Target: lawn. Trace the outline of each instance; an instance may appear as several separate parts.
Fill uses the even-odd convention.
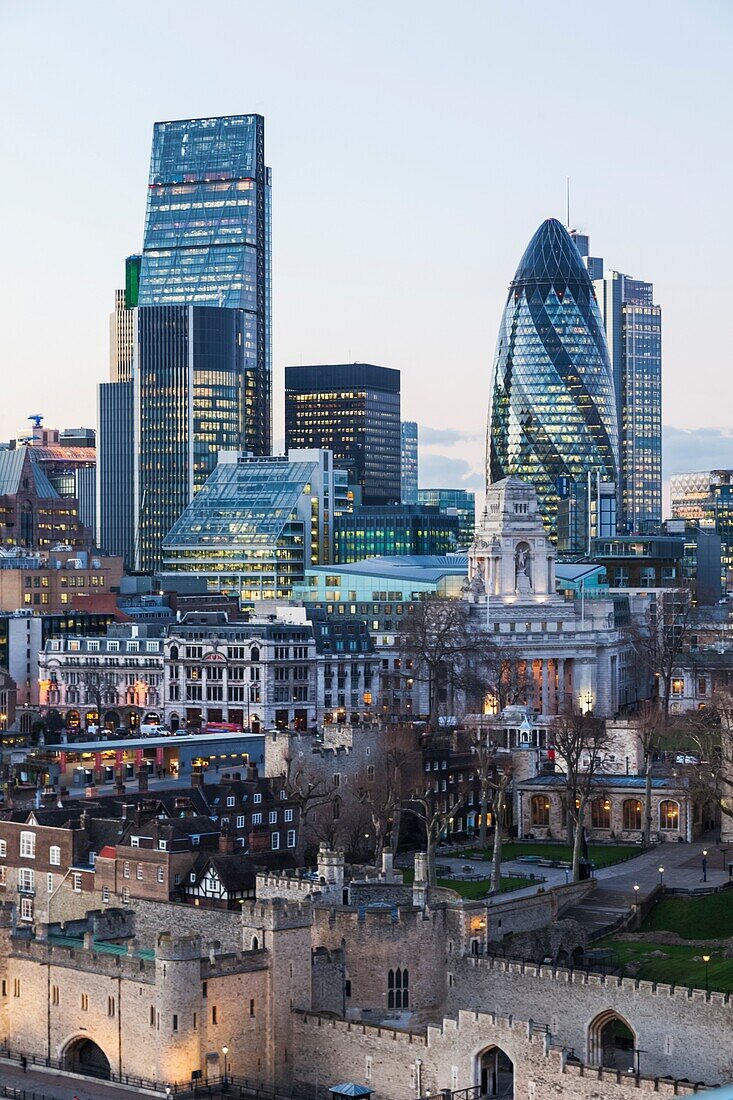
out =
[[[572,862],[572,848],[568,845],[559,843],[507,842],[502,845],[502,860],[513,860],[523,855],[534,856],[565,862]],[[592,844],[588,846],[590,860],[596,868],[609,866],[641,854],[641,849],[638,845]],[[482,857],[481,849],[472,849],[463,853],[467,857]],[[491,848],[483,851],[483,859],[491,860],[492,855]]]
[[[455,891],[463,898],[470,900],[476,900],[485,896],[489,888],[489,881],[487,877],[476,881],[448,878],[437,878],[437,886]],[[502,874],[501,879],[501,893],[508,892],[532,885],[532,880]],[[412,885],[414,872],[410,869],[403,872],[405,885]]]
[[[725,891],[720,893],[689,899],[665,899],[658,902],[653,908],[645,920],[642,928],[644,932],[666,930],[675,932],[683,938],[696,940],[733,937],[733,894]]]
[[[597,942],[592,946],[615,951],[621,965],[641,959],[643,963],[635,975],[638,979],[705,989],[705,963],[698,961],[706,949],[698,946],[675,946],[661,945],[644,941],[620,941],[611,936]],[[708,970],[709,989],[729,993],[733,992],[733,960],[724,959],[719,951],[710,950],[711,959]],[[668,958],[643,958],[655,951],[663,952]]]

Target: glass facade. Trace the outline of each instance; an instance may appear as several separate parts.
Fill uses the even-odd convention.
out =
[[[205,579],[208,590],[238,596],[244,605],[263,599],[289,599],[295,582],[303,579],[306,567],[330,560],[329,508],[333,500],[333,469],[328,452],[293,454],[289,457],[255,458],[232,452],[221,456],[219,464],[163,540],[164,574],[187,574]]]
[[[285,367],[285,422],[286,446],[328,448],[333,452],[336,464],[348,470],[353,483],[360,486],[364,504],[391,504],[401,500],[401,455],[400,374],[398,370],[367,364],[354,364],[295,367]]]
[[[418,503],[418,426],[416,422],[403,421],[401,425],[401,499],[403,504],[413,504]]]
[[[557,533],[557,513],[560,494],[570,484],[584,481],[591,470],[605,480],[618,483],[618,423],[609,354],[593,285],[575,244],[565,228],[554,218],[541,224],[527,248],[510,287],[500,327],[494,366],[487,448],[487,479],[493,483],[513,473],[534,484],[546,528],[553,539]]]
[[[716,470],[707,472],[694,472],[672,476],[670,480],[672,515],[702,528],[714,529],[720,540],[721,582],[725,595],[733,590],[733,470]]]
[[[136,555],[137,567],[146,571],[160,568],[162,540],[216,466],[218,451],[240,449],[243,432],[242,310],[177,307],[145,307],[138,309],[138,339],[134,375],[136,473],[135,477]]]
[[[662,518],[662,451],[661,418],[662,319],[660,307],[653,304],[653,284],[611,271],[594,283],[606,331],[616,395],[619,436],[620,482],[619,487],[620,529],[629,533],[651,533],[659,529]]]
[[[264,161],[264,119],[259,114],[155,123],[138,300],[140,307],[191,304],[243,309],[242,351],[253,415],[260,421],[261,438],[255,452],[263,455],[271,450],[271,174]]]
[[[373,556],[410,555],[444,555],[454,553],[458,544],[459,523],[457,516],[442,515],[438,510],[417,505],[400,505],[391,507],[369,506],[357,507],[353,512],[336,517],[334,531],[334,562],[349,563]]]
[[[473,540],[475,532],[476,512],[475,492],[463,489],[449,489],[418,489],[418,504],[437,508],[441,513],[449,515],[456,515],[459,523],[459,546],[468,547]]]

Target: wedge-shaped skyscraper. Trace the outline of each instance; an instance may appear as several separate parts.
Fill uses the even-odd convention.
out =
[[[535,485],[543,518],[551,537],[556,537],[559,500],[594,475],[595,480],[618,482],[618,428],[613,383],[606,339],[593,285],[574,242],[560,222],[550,218],[540,226],[525,251],[510,287],[499,331],[493,375],[487,447],[487,481],[491,483],[514,473]]]

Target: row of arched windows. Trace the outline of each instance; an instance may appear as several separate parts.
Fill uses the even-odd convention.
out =
[[[390,969],[388,973],[388,1009],[409,1009],[409,973],[407,968],[401,969],[399,968],[395,970]]]
[[[611,830],[612,801],[605,796],[591,800],[590,807],[592,828],[601,830]],[[622,804],[623,831],[642,831],[643,803],[636,799],[625,799]],[[659,803],[658,820],[659,831],[677,831],[679,824],[680,810],[678,802],[668,799]],[[531,825],[535,827],[549,827],[551,804],[549,795],[539,794],[531,798]]]

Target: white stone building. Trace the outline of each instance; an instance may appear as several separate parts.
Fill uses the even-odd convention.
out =
[[[570,708],[605,716],[614,715],[621,706],[636,701],[638,694],[630,646],[618,621],[621,602],[610,598],[567,600],[555,591],[555,550],[546,535],[533,486],[512,475],[488,487],[485,509],[469,554],[469,574],[465,593],[477,625],[484,624],[512,667],[519,670],[524,698],[511,701],[523,702],[542,715],[556,715]]]

